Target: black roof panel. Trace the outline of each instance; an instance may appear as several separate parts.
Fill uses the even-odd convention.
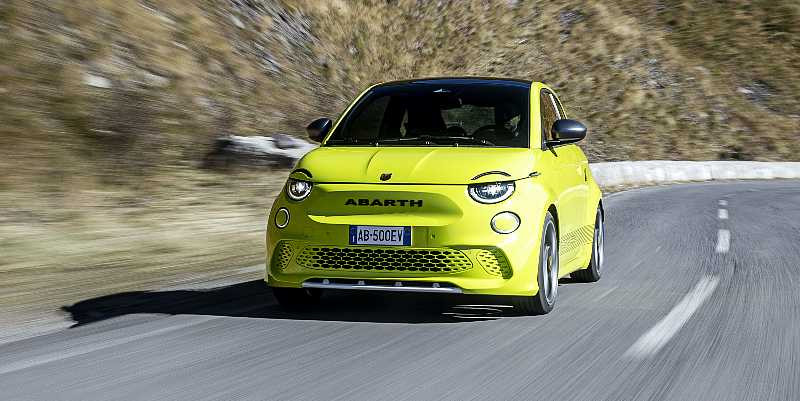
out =
[[[471,85],[469,84],[479,85],[488,84],[499,85],[508,85],[522,87],[530,87],[532,81],[528,80],[488,77],[433,77],[429,78],[424,78],[404,80],[386,82],[379,85],[379,87],[400,85],[413,84],[429,84],[433,85],[452,84]]]

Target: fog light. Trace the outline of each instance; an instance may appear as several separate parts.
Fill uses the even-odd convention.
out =
[[[285,208],[280,208],[275,215],[275,225],[279,228],[285,228],[289,224],[290,216],[289,211]]]
[[[507,211],[496,214],[491,220],[491,228],[496,232],[502,234],[508,234],[512,233],[518,229],[520,225],[521,221],[518,215],[512,212]]]

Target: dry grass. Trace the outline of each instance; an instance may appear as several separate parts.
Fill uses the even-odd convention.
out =
[[[266,174],[246,174],[234,179],[224,179],[213,173],[193,173],[168,182],[150,182],[152,186],[160,185],[160,190],[147,195],[127,189],[105,190],[73,190],[68,195],[38,191],[0,191],[0,325],[50,317],[61,307],[89,298],[123,291],[154,289],[169,283],[234,276],[254,279],[264,274],[252,269],[242,273],[242,268],[263,263],[265,211],[280,188],[286,172]]]
[[[317,115],[336,116],[356,92],[377,81],[418,76],[455,75],[509,76],[546,81],[558,88],[572,115],[587,122],[593,132],[585,147],[593,160],[652,159],[723,159],[798,160],[800,121],[797,93],[800,83],[800,6],[789,0],[712,2],[683,0],[551,1],[473,0],[426,2],[410,1],[215,1],[9,0],[0,5],[0,114],[1,167],[16,172],[2,176],[5,186],[15,182],[14,176],[54,181],[68,175],[92,175],[113,183],[195,165],[216,135],[226,132],[249,134],[280,132],[300,134],[305,123]],[[89,74],[109,79],[111,88],[90,87],[84,81]]]

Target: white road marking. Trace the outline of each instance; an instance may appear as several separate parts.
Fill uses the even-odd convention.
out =
[[[88,344],[71,349],[47,354],[5,365],[0,367],[0,375],[14,372],[32,367],[86,354],[95,351],[122,345],[142,339],[182,329],[210,321],[219,318],[214,316],[202,317],[194,318],[187,322],[131,336],[119,338],[95,344]]]
[[[645,358],[656,354],[688,321],[698,309],[710,296],[718,285],[718,278],[714,277],[703,277],[689,293],[660,321],[634,343],[625,354],[625,356],[638,358]]]
[[[722,220],[724,220],[728,219],[728,211],[725,209],[718,209],[718,218]]]
[[[717,240],[716,249],[715,248],[716,253],[728,253],[730,246],[730,230],[720,229],[718,232],[718,236]]]
[[[719,206],[727,206],[728,204],[727,200],[719,200],[718,202]]]

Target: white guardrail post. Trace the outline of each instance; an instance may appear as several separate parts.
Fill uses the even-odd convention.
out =
[[[591,163],[590,168],[595,179],[601,187],[610,187],[632,185],[651,185],[671,183],[699,181],[742,179],[800,178],[800,162],[708,161],[624,161],[622,162],[611,162]]]

